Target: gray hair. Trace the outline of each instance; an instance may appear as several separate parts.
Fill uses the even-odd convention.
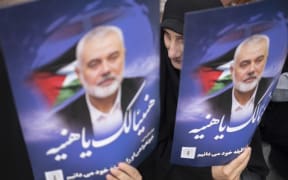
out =
[[[103,37],[110,33],[114,33],[117,34],[121,42],[122,40],[123,44],[124,47],[124,39],[123,34],[120,28],[116,26],[110,25],[102,25],[94,28],[84,35],[79,41],[76,48],[76,58],[78,63],[77,64],[79,67],[79,63],[82,61],[79,61],[81,58],[81,54],[82,54],[85,43],[92,39],[92,38],[99,37]]]
[[[235,51],[233,59],[233,61],[232,65],[234,64],[236,59],[240,52],[240,51],[244,45],[251,44],[256,44],[262,41],[265,41],[267,44],[267,51],[269,48],[270,40],[268,36],[263,34],[256,34],[254,35],[253,35],[247,38],[239,44]]]

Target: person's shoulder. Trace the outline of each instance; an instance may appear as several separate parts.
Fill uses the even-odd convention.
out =
[[[265,86],[265,87],[270,85],[274,79],[274,77],[262,77],[260,80],[259,85],[261,86]]]
[[[269,82],[270,82],[275,78],[273,77],[263,77],[263,79],[262,77],[260,81]]]
[[[137,89],[141,87],[145,84],[145,78],[143,77],[138,76],[140,77],[125,77],[122,82],[122,87],[126,88],[127,87],[131,88],[132,90],[133,88]]]
[[[207,101],[212,102],[224,101],[229,97],[231,97],[232,91],[232,87],[228,88],[219,92],[216,94],[207,99]]]
[[[132,103],[133,105],[136,99],[137,99],[144,88],[145,84],[145,78],[143,77],[130,77],[128,78],[124,78],[122,82],[121,88],[122,88],[121,92],[122,92],[121,103],[123,108],[125,109],[131,107]]]
[[[145,78],[140,76],[135,76],[137,77],[126,77],[123,79],[123,83],[143,83],[145,80]]]

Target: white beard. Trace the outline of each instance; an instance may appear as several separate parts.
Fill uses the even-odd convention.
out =
[[[258,78],[254,80],[254,81],[250,83],[236,82],[235,80],[233,81],[234,85],[234,88],[241,92],[247,92],[253,90],[257,85],[260,80],[259,76]],[[233,79],[235,79],[234,77]]]
[[[88,85],[85,80],[81,77],[80,76],[84,88],[88,94],[94,97],[99,98],[105,98],[111,95],[116,92],[121,85],[122,79],[123,78],[117,77],[115,78],[114,83],[113,81],[111,85],[105,87],[97,86],[96,85],[92,86]]]

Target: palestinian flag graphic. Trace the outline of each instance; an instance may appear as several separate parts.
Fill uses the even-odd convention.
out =
[[[209,95],[219,91],[231,84],[232,82],[230,71],[230,65],[233,59],[234,54],[236,46],[229,51],[216,59],[201,65],[196,71],[196,73],[201,82],[204,95]],[[253,22],[253,20],[247,24],[244,28],[242,26],[237,29],[230,32],[225,32],[225,36],[224,34],[223,37],[219,38],[218,43],[224,43],[236,41],[243,39],[248,36],[253,35],[251,34],[261,33],[270,29],[275,26],[276,22],[266,21]]]
[[[230,72],[230,66],[232,62],[235,49],[233,49],[228,52],[215,60],[213,60],[199,66],[196,71],[197,76],[201,83],[202,87],[202,91],[204,95],[209,95],[224,89],[226,87],[232,83],[232,80]]]
[[[53,107],[60,104],[74,95],[81,90],[82,87],[78,78],[74,70],[76,65],[75,56],[75,47],[71,48],[61,56],[51,63],[44,66],[33,71],[33,72],[29,78],[29,82],[39,91],[47,102],[47,104]]]
[[[48,105],[52,108],[60,104],[73,97],[82,89],[80,82],[74,70],[76,64],[75,53],[76,45],[75,45],[69,49],[57,58],[51,60],[51,63],[46,64],[36,69],[35,68],[28,78],[28,82],[41,94],[46,101]],[[77,17],[72,18],[63,25],[51,31],[51,33],[47,39],[50,43],[55,43],[58,41],[67,41],[70,37],[71,39],[86,31],[87,31],[87,23],[92,27],[106,23],[120,17],[126,13],[123,8],[112,7],[105,10],[97,11],[89,13],[86,15],[81,14],[81,18],[77,16]],[[106,3],[104,1],[98,4],[100,6]]]

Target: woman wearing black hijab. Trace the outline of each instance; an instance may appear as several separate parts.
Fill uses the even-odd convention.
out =
[[[183,49],[183,35],[184,13],[186,12],[223,6],[220,0],[167,0],[164,10],[161,26],[161,54],[160,75],[161,87],[160,85],[161,113],[161,117],[158,141],[157,146],[151,155],[138,167],[139,172],[134,168],[128,165],[123,165],[110,174],[108,179],[132,179],[139,180],[143,178],[145,180],[184,180],[188,179],[203,180],[229,180],[237,180],[241,179],[246,180],[264,180],[268,173],[268,168],[265,162],[262,150],[260,137],[257,130],[253,138],[250,148],[246,148],[242,154],[228,164],[223,166],[201,167],[190,167],[170,164],[170,157],[174,131],[175,119],[179,85],[179,77],[182,63]]]

